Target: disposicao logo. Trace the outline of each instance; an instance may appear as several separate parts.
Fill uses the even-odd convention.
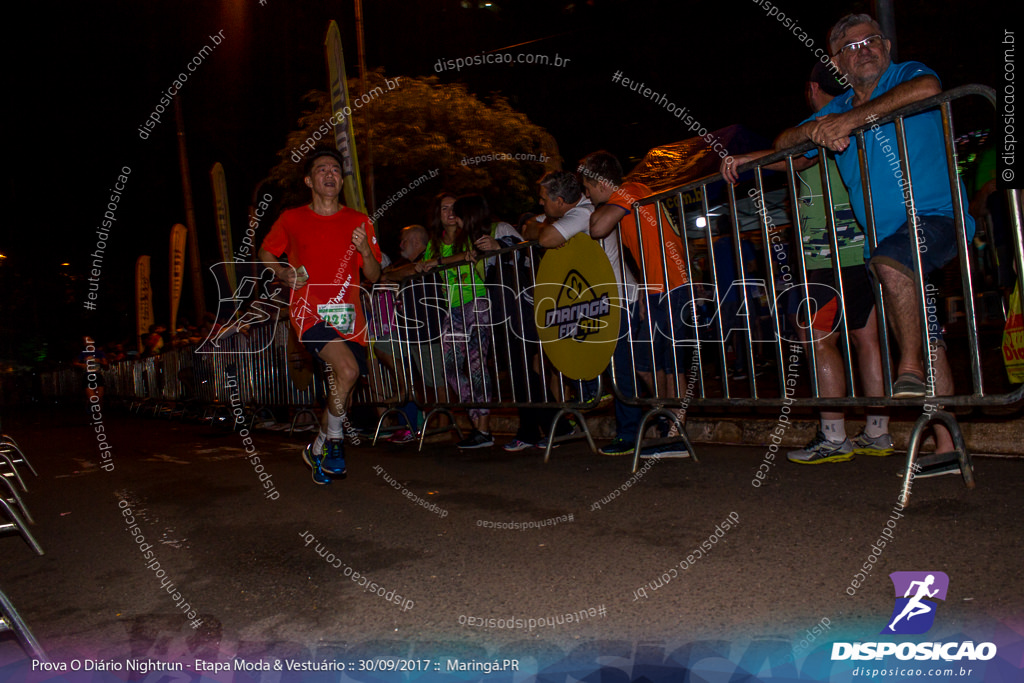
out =
[[[924,634],[932,628],[938,604],[935,600],[945,600],[949,585],[949,575],[939,571],[908,571],[890,573],[895,593],[895,605],[886,627],[880,633],[884,635],[907,635]],[[831,660],[879,660],[893,655],[900,660],[936,661],[979,660],[985,661],[994,658],[997,653],[997,647],[989,641],[975,645],[972,641],[954,642],[853,642],[833,642]]]
[[[919,572],[908,571],[891,573],[890,577],[894,586],[896,598],[893,612],[888,624],[881,634],[901,634],[906,635],[926,633],[933,625],[938,604],[933,599],[945,600],[949,583],[948,575],[939,571]]]

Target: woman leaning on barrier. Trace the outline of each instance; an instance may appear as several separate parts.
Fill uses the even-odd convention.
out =
[[[424,253],[423,269],[452,264],[465,263],[440,270],[439,276],[448,288],[449,313],[442,327],[443,364],[447,381],[462,403],[478,403],[489,401],[490,378],[487,361],[490,341],[490,306],[485,285],[486,269],[494,264],[495,258],[477,260],[476,251],[492,251],[518,242],[522,239],[510,224],[491,219],[486,201],[481,195],[468,195],[457,198],[444,192],[435,203],[435,215],[431,225],[431,238]],[[469,408],[468,413],[474,428],[471,434],[456,445],[462,449],[486,448],[495,445],[489,430],[489,410],[485,408]]]

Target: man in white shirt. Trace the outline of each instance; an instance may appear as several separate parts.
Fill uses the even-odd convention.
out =
[[[525,239],[537,239],[544,248],[557,248],[579,233],[589,234],[590,218],[595,208],[583,191],[582,185],[574,174],[564,171],[553,171],[545,174],[539,182],[540,201],[546,217],[540,225],[527,227]],[[629,269],[625,269],[626,292],[622,290],[622,277],[623,269],[619,249],[617,230],[608,235],[602,242],[603,247],[618,281],[620,298],[628,297],[630,304],[636,298],[636,281]]]

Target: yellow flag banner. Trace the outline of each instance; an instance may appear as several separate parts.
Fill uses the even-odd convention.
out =
[[[211,168],[211,178],[213,187],[218,235],[222,262],[224,263],[226,277],[231,292],[236,291],[236,280],[230,218],[225,173],[222,165],[218,162]]]
[[[1010,382],[1015,383],[1024,382],[1024,318],[1022,314],[1021,295],[1019,283],[1015,287],[1011,296],[1007,322],[1004,329],[1003,342],[1003,349],[1004,361]]]
[[[135,270],[136,276],[135,280],[137,329],[136,339],[139,352],[141,353],[143,349],[142,339],[149,331],[155,320],[152,303],[152,292],[150,278],[150,256],[144,255],[138,257]]]
[[[173,337],[176,329],[177,314],[182,290],[185,259],[185,252],[187,229],[184,225],[177,224],[172,227],[170,238],[169,270],[170,278],[170,299],[171,317],[169,330]]]
[[[332,113],[337,149],[343,158],[344,202],[347,207],[365,214],[366,210],[355,142],[355,137],[351,117],[351,101],[349,97],[344,58],[340,34],[337,23],[331,20],[325,42],[330,85]]]

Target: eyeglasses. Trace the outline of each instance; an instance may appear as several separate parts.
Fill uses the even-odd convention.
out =
[[[874,48],[880,45],[884,38],[879,34],[875,34],[859,41],[850,43],[842,47],[837,54],[842,55],[855,52],[865,47]]]

